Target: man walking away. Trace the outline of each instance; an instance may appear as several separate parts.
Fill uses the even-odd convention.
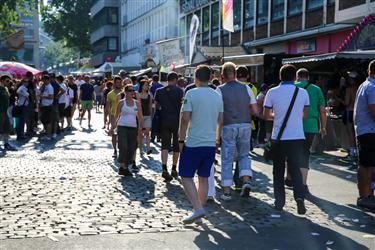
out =
[[[178,78],[178,73],[172,72],[167,75],[168,84],[167,86],[159,89],[156,92],[155,98],[156,108],[160,110],[160,117],[162,149],[161,155],[162,167],[163,168],[162,177],[167,181],[171,181],[172,177],[177,178],[178,174],[176,168],[179,156],[178,132],[179,126],[179,122],[180,112],[183,96],[183,91],[178,87],[176,85]],[[173,151],[173,162],[171,176],[168,172],[167,166],[168,154],[169,150],[171,147],[171,140],[173,139],[172,147]]]
[[[305,137],[303,129],[303,118],[306,118],[308,114],[309,99],[307,91],[299,88],[294,85],[296,74],[296,68],[291,65],[284,65],[280,70],[280,78],[281,82],[279,86],[274,88],[270,89],[266,95],[264,105],[264,115],[266,119],[274,119],[272,138],[273,142],[273,174],[275,205],[275,209],[281,211],[285,204],[285,189],[284,185],[285,161],[287,161],[288,166],[292,179],[293,185],[294,197],[297,203],[297,208],[298,214],[306,214],[306,209],[304,203],[304,197],[305,193],[300,168],[304,164],[305,146]],[[286,116],[290,108],[289,117]]]
[[[90,78],[87,74],[84,78],[85,83],[81,85],[80,90],[80,102],[82,110],[81,116],[80,119],[80,126],[82,126],[82,120],[84,116],[86,111],[88,112],[88,127],[91,128],[91,109],[93,108],[93,104],[95,100],[95,95],[94,88],[90,82]]]
[[[224,104],[223,127],[219,129],[219,134],[221,131],[221,160],[222,164],[221,177],[221,184],[224,189],[224,193],[221,197],[222,199],[227,201],[231,200],[231,187],[233,183],[233,160],[237,151],[237,157],[239,169],[239,177],[242,178],[243,182],[242,190],[240,195],[243,197],[248,197],[251,189],[250,181],[252,177],[251,164],[251,160],[249,155],[251,132],[251,114],[255,115],[257,112],[257,108],[255,96],[248,85],[243,84],[236,80],[236,68],[235,64],[228,62],[223,65],[222,70],[222,77],[225,84],[218,87],[217,90],[221,96]]]
[[[182,182],[185,192],[193,206],[194,212],[191,216],[183,220],[183,223],[189,224],[206,215],[203,207],[206,201],[208,190],[208,177],[210,176],[211,168],[215,160],[216,142],[216,136],[217,124],[221,125],[223,118],[223,103],[220,95],[208,86],[210,78],[210,70],[208,66],[197,66],[195,73],[195,81],[197,88],[189,90],[186,94],[183,105],[179,133],[179,142],[181,154],[179,169],[179,174],[182,178]],[[193,179],[196,172],[199,177],[198,192]],[[186,140],[186,132],[189,125],[189,132]]]
[[[41,138],[41,140],[51,140],[52,130],[52,107],[54,99],[54,90],[50,82],[50,79],[48,74],[42,76],[42,81],[43,83],[40,89],[40,104],[41,118],[40,118],[46,132],[46,135]]]
[[[375,199],[373,190],[371,190],[371,185],[372,175],[374,175],[375,159],[375,81],[375,60],[372,60],[369,65],[368,70],[368,74],[369,76],[365,82],[361,84],[357,92],[355,100],[354,116],[355,120],[355,131],[359,156],[359,166],[357,176],[358,181],[359,197],[356,204],[361,207],[373,209],[375,208]]]
[[[310,151],[311,146],[313,142],[315,135],[319,133],[322,138],[326,135],[326,123],[327,119],[325,107],[325,101],[323,93],[321,89],[317,85],[309,83],[309,72],[306,68],[302,68],[297,71],[296,77],[297,81],[296,86],[300,88],[304,89],[308,92],[310,105],[307,119],[304,119],[303,124],[306,141],[305,155],[305,159],[304,164],[300,167],[304,186],[305,190],[305,194],[309,194],[309,190],[307,184],[307,179],[309,167]],[[286,186],[292,186],[292,181],[288,177],[285,181]]]

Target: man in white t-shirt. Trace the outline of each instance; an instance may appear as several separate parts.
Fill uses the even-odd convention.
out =
[[[46,135],[41,138],[43,140],[51,140],[52,138],[52,108],[54,96],[54,91],[52,86],[50,82],[50,79],[48,75],[43,75],[42,78],[43,83],[40,89],[40,102],[41,118],[40,118],[46,132]]]
[[[59,117],[60,127],[60,131],[64,131],[64,119],[66,103],[67,93],[67,87],[65,83],[64,82],[64,77],[61,75],[60,75],[56,77],[57,82],[62,90],[64,90],[60,96],[58,98],[58,103]]]
[[[208,177],[210,176],[211,168],[215,159],[217,131],[217,125],[221,125],[223,118],[223,103],[220,95],[208,86],[210,75],[210,70],[208,66],[202,65],[197,67],[195,74],[195,80],[197,88],[189,90],[186,94],[183,102],[181,119],[179,131],[179,142],[181,155],[179,165],[179,174],[182,178],[182,182],[185,192],[193,206],[194,212],[191,216],[183,220],[183,223],[188,224],[192,223],[205,215],[205,211],[203,207],[206,201],[208,190]],[[193,180],[195,173],[199,175],[199,188],[197,189]],[[188,133],[186,139],[186,132],[188,128]]]
[[[280,70],[280,78],[281,82],[279,86],[271,89],[267,92],[264,103],[264,115],[266,120],[274,119],[272,136],[273,144],[273,162],[275,209],[281,211],[285,204],[285,190],[284,183],[285,161],[287,161],[289,171],[292,177],[293,185],[294,197],[297,203],[297,208],[298,214],[306,214],[306,209],[304,203],[305,192],[301,173],[299,168],[304,162],[305,137],[303,127],[303,118],[306,118],[308,114],[309,98],[307,91],[303,89],[298,89],[294,84],[296,76],[296,68],[292,65],[284,65]],[[275,142],[278,136],[289,107],[296,89],[298,90],[295,101],[285,128],[279,141]]]

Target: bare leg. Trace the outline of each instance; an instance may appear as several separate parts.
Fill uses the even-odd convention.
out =
[[[82,125],[82,121],[85,114],[85,111],[87,110],[82,110],[80,118],[80,123],[79,121],[80,127]]]
[[[117,137],[114,133],[112,136],[112,145],[114,150],[117,151]]]
[[[144,136],[146,139],[146,141],[147,149],[151,148],[150,147],[150,128],[146,128],[144,132]]]
[[[88,127],[91,127],[91,110],[88,110]]]
[[[161,155],[161,160],[163,165],[166,165],[167,164],[168,156],[168,150],[162,150]]]
[[[176,166],[179,158],[179,154],[181,153],[175,152],[173,154],[173,165]]]
[[[203,177],[199,177],[198,180],[198,192],[199,200],[202,206],[204,206],[206,202],[207,198],[208,190],[208,178]]]
[[[201,203],[199,199],[198,193],[194,182],[192,178],[182,178],[182,184],[184,188],[184,190],[195,211],[199,210],[203,208]]]

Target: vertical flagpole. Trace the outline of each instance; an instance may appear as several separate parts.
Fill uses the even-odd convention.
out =
[[[221,32],[221,38],[222,54],[222,64],[224,64],[225,49],[224,46],[224,31],[223,27],[224,17],[224,7],[223,2],[222,0],[220,1],[221,7],[221,26],[220,24]]]

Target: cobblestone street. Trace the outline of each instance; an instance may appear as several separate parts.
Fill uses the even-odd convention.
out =
[[[254,233],[271,228],[300,228],[306,233],[306,237],[317,237],[318,248],[326,246],[335,249],[339,249],[341,238],[368,249],[375,249],[375,219],[373,213],[358,210],[355,205],[356,193],[356,174],[345,164],[338,161],[337,152],[313,158],[313,170],[311,174],[310,188],[313,195],[306,202],[308,211],[305,217],[298,217],[291,190],[287,190],[287,204],[284,212],[279,213],[272,209],[273,196],[272,179],[272,166],[263,162],[259,156],[260,150],[253,154],[254,188],[249,199],[240,198],[237,193],[231,203],[219,201],[208,205],[209,215],[202,226],[183,227],[181,219],[190,213],[191,208],[178,179],[166,184],[161,177],[161,166],[159,162],[159,147],[155,145],[153,154],[140,157],[136,160],[142,170],[132,178],[122,178],[117,175],[117,165],[112,159],[110,139],[101,128],[101,116],[94,114],[95,121],[93,131],[80,128],[60,138],[54,143],[40,143],[34,138],[23,145],[15,144],[20,147],[18,152],[10,152],[0,160],[1,185],[0,230],[0,245],[5,244],[6,248],[11,246],[10,242],[18,242],[11,239],[46,237],[54,241],[66,236],[79,236],[90,235],[182,232],[201,230],[219,230],[223,232],[241,231]],[[318,240],[320,234],[329,231],[339,234],[329,242],[325,240]],[[220,194],[219,179],[220,166],[217,166],[216,179],[218,194]],[[78,128],[78,123],[75,119],[74,125]]]

